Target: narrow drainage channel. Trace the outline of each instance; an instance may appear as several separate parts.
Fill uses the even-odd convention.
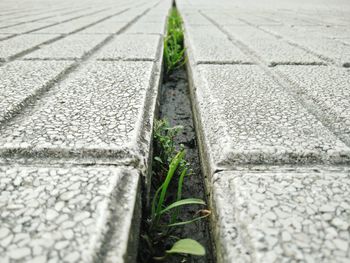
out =
[[[193,171],[192,175],[186,177],[183,190],[183,196],[188,198],[193,197],[199,198],[205,200],[208,204],[204,187],[204,179],[201,170],[199,155],[197,145],[196,134],[193,121],[189,91],[188,75],[184,65],[172,72],[169,76],[165,76],[161,89],[160,108],[160,118],[169,120],[170,126],[181,125],[183,128],[175,138],[175,145],[183,145],[186,152],[186,158],[190,164]],[[204,246],[206,250],[206,255],[202,257],[193,257],[187,258],[183,261],[176,261],[175,258],[173,262],[209,263],[215,262],[212,255],[211,240],[209,228],[209,218],[197,221],[191,224],[184,225],[177,233],[183,237],[189,237],[196,240]],[[193,216],[196,211],[192,206],[183,207],[183,212],[180,216],[181,221],[187,220]]]
[[[186,160],[193,172],[191,175],[185,177],[182,192],[182,198],[198,198],[203,200],[208,204],[205,192],[203,176],[202,175],[197,145],[196,134],[194,126],[189,91],[189,86],[187,72],[184,65],[172,71],[170,74],[164,74],[160,92],[159,119],[165,119],[169,122],[170,127],[179,126],[183,127],[174,138],[174,143],[178,151],[183,144],[186,155]],[[141,233],[139,247],[138,262],[142,263],[159,262],[164,262],[177,263],[181,262],[192,263],[211,263],[215,262],[212,251],[212,246],[209,225],[209,217],[176,228],[171,234],[180,238],[190,238],[196,240],[205,248],[206,252],[205,256],[191,256],[173,255],[168,257],[162,261],[154,260],[147,250],[147,245],[142,235],[144,235],[147,227],[147,219],[150,215],[146,212],[143,216],[141,227]],[[181,207],[181,212],[179,215],[179,221],[185,221],[193,218],[200,208],[190,205]],[[151,200],[157,188],[151,185]],[[175,196],[177,189],[172,189],[169,194]],[[169,249],[172,244],[163,244],[163,248]]]
[[[167,32],[164,41],[164,60],[165,68],[159,98],[159,120],[155,120],[153,142],[152,175],[149,183],[150,189],[150,206],[143,206],[143,216],[141,224],[138,257],[138,262],[148,263],[161,261],[166,262],[210,263],[215,262],[212,251],[208,219],[210,214],[207,207],[207,200],[204,188],[204,179],[202,175],[197,146],[196,133],[194,127],[187,72],[184,66],[184,40],[182,20],[174,5],[168,17]]]

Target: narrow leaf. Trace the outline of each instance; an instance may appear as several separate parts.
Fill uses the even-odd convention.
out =
[[[204,256],[205,254],[205,250],[203,246],[199,243],[196,241],[192,239],[182,239],[174,243],[174,244],[171,249],[166,251],[166,253],[170,254],[172,253],[191,254],[191,255]]]
[[[189,224],[202,219],[209,216],[209,213],[208,215],[204,215],[204,216],[197,217],[191,220],[185,221],[174,223],[167,225],[169,227],[179,226]]]
[[[164,213],[170,210],[180,206],[187,205],[204,205],[206,204],[203,200],[199,199],[191,198],[187,198],[189,199],[185,199],[178,201],[177,201],[171,204],[162,210],[158,213],[159,215]]]

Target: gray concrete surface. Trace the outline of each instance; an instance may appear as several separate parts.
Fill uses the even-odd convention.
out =
[[[99,259],[107,259],[116,262],[122,262],[127,250],[127,242],[137,229],[130,224],[134,216],[139,218],[140,214],[134,214],[140,200],[139,192],[140,176],[137,170],[120,167],[93,167],[89,168],[79,167],[60,168],[55,167],[19,166],[7,165],[0,167],[0,205],[1,209],[0,246],[1,262],[92,262]],[[114,250],[108,255],[109,249]]]
[[[191,93],[203,168],[213,214],[212,223],[214,243],[218,262],[349,262],[350,258],[350,202],[349,198],[350,180],[349,166],[350,162],[349,120],[350,96],[349,46],[350,3],[344,0],[330,1],[286,1],[245,1],[176,0],[177,6],[184,19],[186,48],[189,59],[188,70],[192,78]]]
[[[0,1],[0,218],[0,262],[50,262],[135,262],[137,253],[141,212],[141,182],[147,180],[151,145],[151,132],[155,113],[162,62],[162,42],[167,14],[171,6],[171,1],[53,1],[30,0],[24,1]]]
[[[184,21],[186,47],[191,86],[191,96],[202,163],[212,214],[213,239],[218,262],[347,262],[350,258],[350,170],[350,69],[350,3],[345,0],[246,1],[242,0],[177,0],[176,4]],[[148,180],[152,126],[155,114],[162,63],[162,48],[167,14],[172,4],[170,0],[154,1],[128,0],[112,1],[2,0],[0,4],[0,262],[135,262],[141,211],[141,182]]]

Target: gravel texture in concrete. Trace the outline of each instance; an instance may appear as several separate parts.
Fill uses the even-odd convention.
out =
[[[0,259],[0,263],[109,262],[136,262],[141,214],[141,196],[142,182],[147,181],[151,148],[151,134],[156,107],[162,64],[163,35],[167,16],[171,6],[171,0],[143,1],[139,0],[101,1],[96,0],[78,1],[37,0],[21,1],[0,1]],[[156,28],[164,30],[158,34],[148,34]],[[131,28],[139,28],[132,34],[124,34]],[[147,27],[151,28],[138,35],[138,31]],[[157,19],[150,19],[149,13]]]
[[[183,17],[191,83],[191,96],[203,170],[212,210],[212,225],[217,261],[221,263],[238,262],[350,262],[350,242],[349,227],[350,217],[349,182],[350,146],[349,98],[350,76],[349,72],[350,4],[346,0],[326,1],[308,1],[266,0],[261,1],[225,0],[218,1],[202,0],[176,0],[177,6]]]

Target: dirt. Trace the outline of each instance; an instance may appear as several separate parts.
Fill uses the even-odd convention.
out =
[[[204,186],[204,180],[201,172],[199,156],[197,146],[196,134],[193,121],[187,74],[184,66],[175,70],[170,74],[165,74],[161,88],[159,112],[159,119],[167,119],[171,127],[179,125],[184,127],[175,138],[175,144],[178,150],[182,144],[186,152],[186,159],[193,172],[190,176],[186,176],[183,186],[182,198],[198,198],[207,201]],[[180,238],[190,238],[195,240],[202,244],[206,250],[206,255],[202,257],[176,255],[170,256],[161,262],[177,263],[181,262],[186,263],[212,263],[216,261],[212,254],[211,239],[210,235],[208,218],[207,218],[179,227],[173,228],[171,235]],[[146,242],[142,235],[148,235],[147,229],[149,228],[147,221],[149,217],[149,213],[145,210],[144,212],[140,230],[141,234],[139,247],[138,262],[147,263],[160,262],[152,258]],[[199,209],[205,209],[208,207],[188,206],[182,206],[179,221],[186,221],[191,219],[195,216]],[[152,247],[158,257],[164,255],[164,250],[170,249],[175,239],[168,239],[157,243],[156,247]],[[161,183],[154,179],[151,184],[151,198]],[[177,187],[168,190],[168,198],[173,201],[176,195]],[[177,181],[174,177],[172,184],[177,185]]]
[[[180,125],[184,127],[175,139],[176,145],[183,144],[186,151],[186,158],[193,170],[193,175],[186,177],[183,189],[183,198],[198,198],[206,200],[204,186],[204,182],[201,171],[197,143],[192,114],[187,75],[186,69],[183,66],[165,77],[161,88],[160,109],[159,118],[165,118],[170,122],[171,126]],[[214,262],[211,251],[211,243],[207,218],[193,223],[186,225],[178,230],[175,234],[183,238],[191,238],[196,240],[206,248],[206,256],[202,257],[189,257],[183,258],[175,257],[167,259],[167,262],[178,262],[205,263]],[[189,206],[182,209],[181,220],[189,220],[197,211],[198,207],[192,208]]]

